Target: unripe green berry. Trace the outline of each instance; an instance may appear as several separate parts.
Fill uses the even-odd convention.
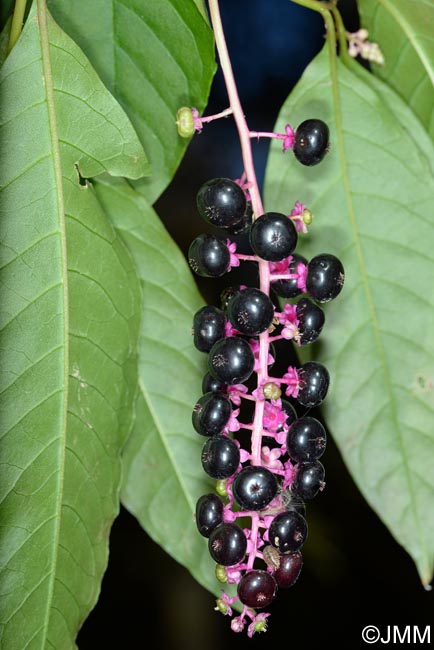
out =
[[[228,580],[225,567],[222,565],[217,564],[215,570],[215,574],[218,581],[222,583],[226,583]]]
[[[226,482],[225,478],[216,482],[216,492],[219,496],[223,497],[227,497]]]
[[[193,116],[191,108],[187,107],[181,107],[177,112],[176,116],[177,118],[176,122],[178,133],[181,137],[185,138],[189,138],[194,135],[195,130]]]
[[[308,226],[312,223],[313,218],[313,214],[312,213],[309,209],[305,208],[302,213],[302,215],[303,223]]]
[[[267,382],[263,387],[263,392],[264,396],[266,399],[275,400],[279,399],[281,396],[281,390],[279,386],[273,382]]]
[[[227,606],[222,599],[220,599],[220,598],[216,600],[216,605],[217,605],[215,609],[216,611],[220,611],[222,614],[226,614],[228,610]]]

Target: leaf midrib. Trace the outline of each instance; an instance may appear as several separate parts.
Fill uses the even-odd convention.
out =
[[[48,18],[45,0],[37,0],[37,17],[41,50],[41,56],[51,144],[51,150],[53,161],[60,245],[61,251],[61,269],[63,289],[63,317],[64,321],[63,342],[64,349],[62,427],[60,438],[62,439],[60,462],[58,477],[58,495],[54,522],[54,537],[52,543],[52,551],[51,568],[48,589],[41,647],[46,647],[56,574],[58,559],[65,465],[65,442],[68,406],[69,366],[69,316],[67,262],[66,229],[59,137],[55,106],[53,77],[51,64],[48,28]]]
[[[367,271],[358,233],[354,206],[352,198],[345,148],[342,136],[343,131],[341,105],[339,86],[339,78],[336,65],[335,40],[329,36],[327,40],[330,54],[329,59],[332,87],[333,105],[334,103],[339,155],[341,161],[343,185],[347,204],[357,257],[369,310],[372,318],[372,325],[376,341],[381,365],[383,369],[383,375],[392,417],[397,435],[401,455],[410,499],[418,532],[418,536],[425,561],[429,564],[429,555],[426,547],[425,538],[422,532],[420,518],[414,493],[414,489],[404,447],[402,435],[397,416],[389,369],[379,327],[377,315],[368,279]]]

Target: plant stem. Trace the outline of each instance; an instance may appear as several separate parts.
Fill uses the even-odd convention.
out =
[[[7,54],[9,54],[19,37],[21,33],[23,25],[25,11],[26,9],[27,0],[16,0],[13,14],[9,38],[7,50]]]
[[[286,135],[284,134],[279,134],[271,132],[264,132],[250,131],[250,138],[258,138],[258,139],[262,137],[269,138],[285,139]]]
[[[209,0],[210,16],[221,66],[230,103],[239,136],[245,173],[249,187],[249,191],[251,198],[254,220],[262,215],[264,211],[255,171],[250,136],[250,131],[247,124],[239,97],[237,88],[227,47],[220,13],[218,0]],[[261,454],[262,432],[264,409],[264,400],[257,400],[255,406],[255,411],[252,434],[251,465],[261,465]],[[267,331],[260,335],[259,368],[257,375],[258,388],[268,376],[268,371],[269,335]],[[268,262],[258,259],[260,290],[269,295],[270,290],[270,276]]]
[[[232,114],[232,108],[227,108],[219,113],[209,116],[207,116],[199,118],[202,123],[208,123],[215,120],[226,117]]]

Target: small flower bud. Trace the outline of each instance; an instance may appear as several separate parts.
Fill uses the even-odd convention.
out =
[[[244,619],[240,616],[235,618],[231,621],[231,627],[232,631],[238,633],[242,632],[245,626]]]

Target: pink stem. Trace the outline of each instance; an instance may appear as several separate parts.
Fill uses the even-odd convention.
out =
[[[209,116],[198,118],[199,119],[201,123],[208,123],[215,120],[226,117],[232,114],[232,107],[231,109],[230,107],[219,113]]]
[[[262,137],[269,138],[285,139],[286,138],[286,134],[279,134],[272,132],[264,132],[250,131],[249,134],[250,138],[258,138],[258,139]]]
[[[218,0],[209,0],[210,15],[221,67],[224,77],[230,103],[239,136],[246,177],[249,184],[249,190],[253,211],[253,218],[255,219],[262,215],[264,211],[255,171],[249,130],[240,101],[224,34],[219,8]],[[252,454],[251,461],[252,465],[261,465],[261,448],[264,401],[257,401],[255,411],[252,436]],[[268,370],[267,364],[269,347],[268,334],[267,331],[260,335],[260,350],[259,355],[260,367],[257,374],[258,387],[267,376]],[[270,290],[270,276],[268,262],[258,258],[260,289],[269,296]]]
[[[271,277],[271,282],[273,282],[277,280],[281,280],[298,279],[300,275],[296,274],[291,274],[287,273],[289,274],[272,274]]]
[[[258,260],[258,258],[256,256],[252,255],[248,255],[240,254],[236,253],[236,257],[240,260],[249,261],[253,261],[257,262]]]

